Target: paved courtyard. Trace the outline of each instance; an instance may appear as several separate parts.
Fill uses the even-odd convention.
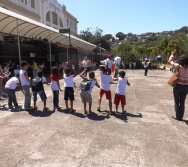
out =
[[[63,109],[54,113],[49,112],[42,112],[42,102],[38,102],[39,111],[36,112],[32,111],[28,112],[24,111],[17,112],[8,110],[5,108],[0,107],[0,167],[188,167],[188,101],[186,101],[186,110],[184,118],[185,120],[181,122],[176,121],[171,117],[175,115],[174,110],[172,88],[166,84],[171,73],[168,71],[161,71],[155,70],[149,71],[147,78],[143,74],[143,70],[126,70],[128,79],[131,84],[127,89],[127,99],[126,114],[117,114],[108,118],[105,110],[108,110],[108,104],[103,96],[102,113],[96,112],[99,90],[96,86],[93,90],[93,105],[92,110],[96,114],[86,117],[83,114],[83,106],[80,99],[78,87],[74,89],[76,99],[73,106],[77,109],[76,113],[69,113],[64,110],[63,92],[60,93],[60,104]],[[48,97],[47,105],[51,110],[53,109],[52,98],[52,94],[49,86],[45,86],[45,90]],[[17,96],[19,104],[23,105],[23,95],[18,91]],[[75,79],[77,87],[81,80],[78,75]],[[116,86],[114,83],[111,87],[114,93]],[[8,103],[4,99],[1,104]],[[98,79],[99,71],[96,74]]]

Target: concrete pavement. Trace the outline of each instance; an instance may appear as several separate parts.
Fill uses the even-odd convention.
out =
[[[173,96],[171,87],[166,84],[171,74],[169,71],[161,71],[155,70],[149,71],[147,77],[143,76],[144,70],[126,70],[128,79],[131,84],[127,89],[127,99],[126,114],[117,114],[108,118],[105,110],[108,110],[108,104],[103,96],[103,103],[101,108],[104,112],[96,112],[99,90],[96,86],[93,90],[93,105],[92,110],[95,114],[86,118],[83,114],[83,106],[79,94],[78,88],[75,88],[75,98],[74,107],[78,111],[75,113],[69,113],[63,110],[65,107],[63,99],[63,92],[60,93],[60,104],[63,108],[55,113],[49,112],[42,112],[42,101],[38,102],[39,111],[36,112],[32,111],[11,112],[5,108],[0,108],[0,166],[3,167],[188,167],[188,107],[186,102],[184,121],[178,122],[171,117],[175,115],[174,110]],[[47,105],[51,111],[53,107],[52,100],[52,94],[49,86],[45,86],[45,90],[48,97]],[[23,95],[18,91],[17,96],[19,104],[23,104]],[[81,81],[78,75],[75,79],[77,87]],[[116,87],[114,83],[111,87],[113,93]],[[95,73],[98,79],[99,70]],[[1,104],[8,103],[4,99]]]

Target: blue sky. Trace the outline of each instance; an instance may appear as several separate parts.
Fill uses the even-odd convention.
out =
[[[107,34],[111,34],[115,36],[116,32],[130,33],[128,32],[139,34],[147,32],[158,32],[170,30],[175,30],[180,28],[184,26],[188,26],[188,0],[58,0],[59,4],[64,4],[69,12],[77,18],[79,22],[78,27],[78,34],[82,30],[90,27],[95,30],[96,26],[103,30],[103,35]]]

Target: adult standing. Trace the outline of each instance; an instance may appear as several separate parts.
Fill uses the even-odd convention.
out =
[[[106,57],[108,58],[102,61],[101,62],[101,63],[106,65],[107,70],[107,74],[110,75],[111,75],[111,70],[113,62],[114,63],[111,59],[111,56],[109,55]]]
[[[24,109],[27,110],[31,109],[30,103],[31,105],[31,100],[30,85],[30,79],[29,79],[27,70],[28,68],[28,62],[26,61],[22,61],[21,64],[21,69],[19,73],[19,75],[22,87],[25,93],[24,105]]]
[[[174,69],[179,71],[178,80],[177,86],[173,88],[174,100],[175,105],[176,119],[180,121],[182,121],[184,115],[185,107],[185,100],[188,93],[188,55],[184,55],[180,56],[176,62],[173,60],[173,56],[175,52],[176,51],[173,51],[169,59],[169,63],[176,68]]]
[[[144,65],[144,69],[145,71],[144,75],[147,76],[149,65],[150,63],[146,57],[145,60],[141,63]]]
[[[133,62],[133,69],[136,69],[136,62]]]
[[[84,60],[82,61],[83,70],[85,70],[85,73],[83,74],[84,76],[87,77],[87,72],[89,72],[90,71],[90,68],[89,67],[91,63],[91,61],[87,59],[87,57],[84,57]],[[86,70],[85,69],[86,69]]]
[[[38,67],[37,62],[36,64],[35,60],[33,60],[32,65],[33,72],[33,76],[34,78],[37,77]]]

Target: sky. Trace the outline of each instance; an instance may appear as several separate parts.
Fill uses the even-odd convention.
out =
[[[166,31],[175,30],[179,29],[184,26],[188,26],[188,0],[58,0],[59,3],[65,5],[68,12],[75,16],[79,22],[78,25],[78,35],[81,30],[85,30],[91,27],[93,31],[98,27],[103,30],[103,35],[108,34],[112,34],[114,37],[118,32],[122,32],[125,34],[130,33],[139,34],[149,32],[159,32]]]

